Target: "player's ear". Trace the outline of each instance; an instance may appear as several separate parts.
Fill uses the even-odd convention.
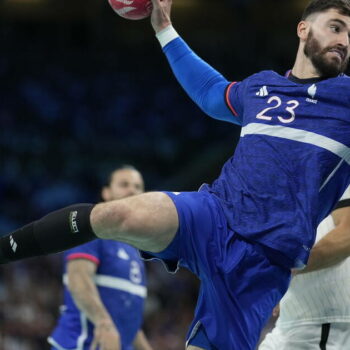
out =
[[[297,34],[301,41],[306,41],[308,37],[311,26],[311,23],[307,21],[300,21],[297,27]]]
[[[105,201],[110,201],[111,199],[111,195],[109,187],[105,186],[102,188],[101,195],[102,199]]]

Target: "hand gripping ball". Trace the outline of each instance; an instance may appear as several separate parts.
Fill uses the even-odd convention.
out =
[[[124,18],[134,20],[138,20],[143,19],[151,15],[152,9],[152,4],[151,0],[108,0],[110,5],[117,14]]]

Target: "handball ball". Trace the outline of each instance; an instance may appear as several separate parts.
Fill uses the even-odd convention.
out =
[[[152,4],[151,0],[108,0],[110,5],[117,14],[124,18],[134,20],[138,20],[143,19],[151,15],[152,9]]]

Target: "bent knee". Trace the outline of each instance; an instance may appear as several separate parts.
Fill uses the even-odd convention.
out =
[[[117,234],[121,229],[125,230],[125,224],[128,220],[128,218],[131,214],[130,210],[125,206],[121,200],[117,200],[104,203],[97,204],[92,211],[90,219],[92,228],[97,237],[104,239],[118,239]]]
[[[140,249],[144,249],[152,251],[159,251],[164,249],[172,240],[178,228],[178,216],[175,206],[170,198],[165,194],[161,192],[151,192],[123,199],[96,205],[91,214],[91,224],[94,232],[99,238],[119,240],[134,245]]]

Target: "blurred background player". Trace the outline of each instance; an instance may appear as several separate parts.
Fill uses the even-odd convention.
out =
[[[260,346],[258,350],[311,350],[322,349],[333,350],[350,349],[350,258],[350,200],[350,186],[346,191],[333,212],[321,222],[318,228],[316,241],[317,243],[312,250],[307,267],[294,277],[288,290],[280,304],[280,314],[275,327],[272,332],[268,334]]]
[[[74,248],[65,252],[64,257],[64,306],[57,326],[48,340],[55,350],[70,349],[131,350],[152,350],[141,328],[144,302],[147,293],[145,275],[145,267],[139,256],[138,250],[122,242],[97,239],[86,244]],[[132,196],[144,192],[144,184],[142,176],[134,167],[127,165],[116,169],[109,176],[108,185],[103,188],[101,193],[103,201],[108,201]]]

